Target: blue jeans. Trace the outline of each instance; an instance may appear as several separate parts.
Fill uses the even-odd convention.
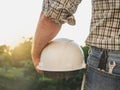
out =
[[[100,61],[101,56],[103,52],[103,49],[99,49],[95,47],[91,47],[91,48],[87,62],[87,64],[86,77],[84,90],[120,90],[120,51],[108,51],[108,55],[107,53],[108,56],[105,70],[101,70],[99,69],[98,68]],[[112,62],[115,61],[115,65],[116,64],[112,71],[112,73],[109,73],[109,67],[108,63],[111,62]]]

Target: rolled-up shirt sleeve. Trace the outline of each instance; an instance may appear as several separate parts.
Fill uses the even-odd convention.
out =
[[[75,19],[73,14],[76,12],[78,6],[81,1],[82,0],[43,0],[43,9],[42,10],[45,16],[49,18],[56,23],[63,24],[63,23],[67,23],[71,25],[75,25]]]

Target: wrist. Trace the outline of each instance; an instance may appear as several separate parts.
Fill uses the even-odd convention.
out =
[[[41,58],[33,58],[33,63],[36,68],[39,64],[40,60],[40,59]]]

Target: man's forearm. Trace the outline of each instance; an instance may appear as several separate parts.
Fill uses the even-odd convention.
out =
[[[46,17],[45,17],[43,13],[42,13],[39,20],[35,34],[32,48],[32,57],[34,61],[35,59],[38,60],[35,58],[40,58],[40,55],[42,50],[48,42],[54,38],[57,34],[59,31],[61,27],[61,25],[55,23]]]

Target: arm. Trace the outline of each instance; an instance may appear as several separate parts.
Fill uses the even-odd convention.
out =
[[[74,17],[73,13],[74,14],[78,6],[81,1],[82,0],[43,0],[43,7],[42,11],[37,27],[34,38],[34,41],[32,47],[32,57],[35,67],[37,66],[40,60],[40,55],[42,51],[42,49],[46,46],[48,42],[56,36],[60,29],[62,25],[62,24],[67,23],[71,25],[75,25],[75,21]],[[73,6],[75,7],[70,7]]]
[[[46,46],[44,45],[48,45],[46,44],[55,37],[59,31],[61,27],[61,25],[54,22],[49,19],[48,19],[42,12],[39,20],[38,23],[34,37],[34,39],[32,47],[32,57],[35,68],[37,66],[40,60],[40,56],[42,49]]]

